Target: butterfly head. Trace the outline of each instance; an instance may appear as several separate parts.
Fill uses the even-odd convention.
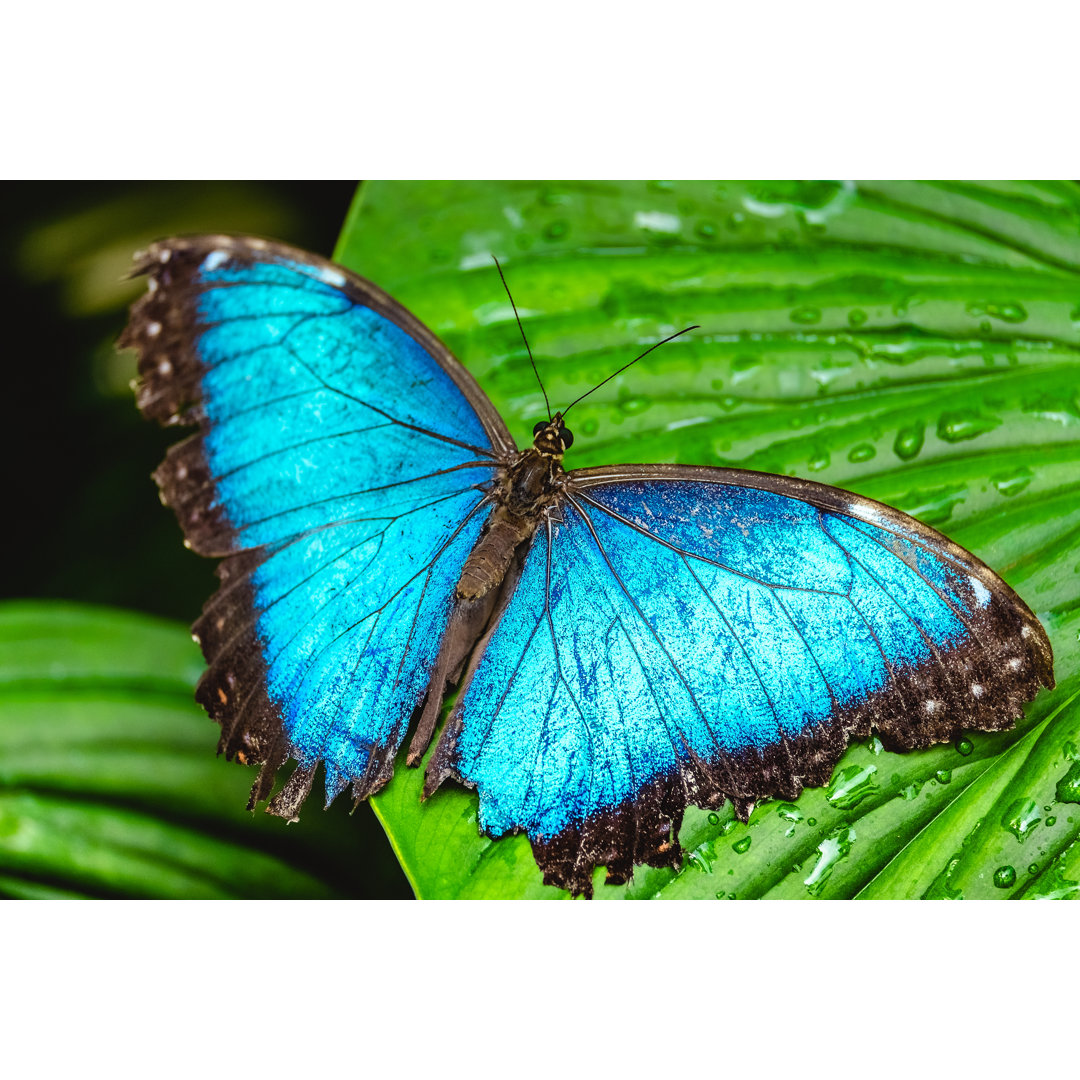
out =
[[[551,420],[538,422],[534,427],[534,447],[542,455],[560,459],[566,450],[570,448],[573,442],[573,434],[564,424],[562,414],[557,412]]]

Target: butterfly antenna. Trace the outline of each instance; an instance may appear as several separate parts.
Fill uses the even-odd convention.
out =
[[[563,416],[575,405],[593,392],[659,347],[692,330],[699,329],[700,325],[694,325],[685,328],[654,344],[639,355],[603,380],[598,384],[575,400],[561,412]]]
[[[531,364],[544,397],[549,421],[552,419],[549,401],[529,345],[521,320],[498,259],[494,254],[492,256],[503,284],[504,288],[511,303],[520,332],[529,356]]]

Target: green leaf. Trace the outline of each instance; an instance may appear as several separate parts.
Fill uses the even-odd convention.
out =
[[[827,789],[807,790],[795,805],[765,802],[743,826],[729,813],[688,812],[680,836],[689,856],[681,872],[641,868],[628,888],[598,887],[597,897],[1074,896],[1080,889],[1080,804],[1061,801],[1080,786],[1070,748],[1080,744],[1080,604],[1080,190],[1073,183],[768,182],[734,183],[371,183],[362,188],[340,240],[336,258],[385,288],[439,334],[478,378],[522,445],[545,410],[491,256],[501,258],[553,405],[565,405],[661,337],[696,322],[702,329],[658,350],[575,408],[569,467],[651,461],[730,465],[814,478],[889,502],[945,532],[994,567],[1037,612],[1055,647],[1058,690],[1041,694],[1015,730],[905,755],[888,754],[874,741],[850,747]],[[418,895],[492,897],[566,895],[543,885],[523,836],[492,842],[477,833],[475,794],[445,789],[420,807],[421,772],[402,768],[373,804]]]
[[[30,602],[0,604],[0,895],[23,897],[90,896],[193,898],[230,897],[326,897],[356,892],[356,881],[339,869],[344,861],[363,859],[357,824],[342,813],[310,816],[303,832],[244,810],[252,774],[215,757],[217,730],[193,700],[193,687],[205,665],[186,628],[144,616],[85,606]]]

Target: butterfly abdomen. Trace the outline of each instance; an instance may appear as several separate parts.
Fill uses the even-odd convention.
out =
[[[455,593],[461,600],[476,600],[486,595],[502,582],[518,548],[535,534],[539,518],[517,516],[504,506],[497,506],[480,538],[464,565]]]

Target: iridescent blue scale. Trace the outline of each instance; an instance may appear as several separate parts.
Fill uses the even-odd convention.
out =
[[[428,767],[425,796],[450,776],[478,789],[481,828],[491,836],[527,832],[546,880],[588,895],[593,867],[607,864],[610,881],[625,881],[637,862],[677,865],[680,816],[689,802],[712,807],[731,797],[741,817],[762,796],[794,798],[805,784],[823,784],[850,736],[875,732],[895,748],[927,745],[967,727],[1008,727],[1041,684],[1053,685],[1052,658],[1043,629],[1021,600],[983,564],[936,532],[881,504],[818,484],[738,470],[643,465],[554,473],[548,496],[524,512],[514,508],[515,467],[525,459],[479,387],[430,332],[373,285],[314,256],[251,238],[205,237],[157,243],[137,267],[151,276],[150,293],[136,305],[124,341],[140,350],[139,407],[162,423],[197,423],[200,432],[173,448],[156,476],[196,552],[223,557],[222,586],[194,627],[210,664],[198,696],[222,727],[221,746],[230,757],[263,765],[251,802],[270,798],[277,769],[291,758],[298,764],[268,808],[294,818],[322,765],[328,802],[349,786],[359,800],[387,783],[409,725],[419,714],[416,761],[431,733],[444,692],[463,673],[460,693]],[[461,584],[470,557],[488,574],[493,531],[508,527],[525,537],[483,600]]]

